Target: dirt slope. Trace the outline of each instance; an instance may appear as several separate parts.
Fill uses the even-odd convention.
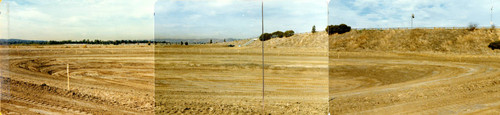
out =
[[[353,30],[350,32],[343,34],[336,34],[331,36],[330,43],[330,51],[373,51],[418,52],[436,52],[459,53],[468,53],[479,54],[492,53],[493,51],[487,47],[489,43],[496,40],[500,40],[497,31],[492,31],[488,29],[479,29],[474,31],[470,31],[463,29],[447,29],[438,28],[434,29],[415,29],[411,30],[405,29],[377,30]]]
[[[303,47],[312,48],[327,48],[328,46],[327,40],[328,36],[325,32],[319,32],[315,33],[300,33],[290,37],[276,38],[274,38],[270,40],[264,42],[264,44],[266,48],[286,47],[305,48]],[[248,39],[233,41],[232,42],[220,43],[219,44],[223,45],[227,45],[232,44],[238,46],[238,45],[242,45],[249,41],[250,40],[256,39],[258,38],[254,38],[252,39]],[[258,40],[248,45],[247,47],[261,47],[262,43]]]

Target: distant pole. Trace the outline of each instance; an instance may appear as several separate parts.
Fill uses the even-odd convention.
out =
[[[69,64],[67,64],[67,89],[70,90],[69,85],[69,76],[70,78],[69,73]]]
[[[490,11],[490,25],[493,26],[494,24],[492,21],[492,16],[493,12],[492,14],[493,10],[493,4],[492,0],[490,0],[490,1],[492,5]]]
[[[325,33],[330,34],[328,33],[329,31],[329,27],[328,29],[329,21],[329,8],[328,8],[330,0],[327,0],[327,30],[326,28],[327,32]]]
[[[10,7],[9,2],[6,2],[7,8],[7,39],[10,39]]]
[[[262,113],[265,114],[265,99],[264,99],[265,97],[264,92],[265,94],[265,89],[264,70],[265,69],[264,62],[264,40],[262,40],[262,67]],[[264,20],[263,9],[264,5],[263,7],[263,1],[265,0],[262,0],[261,5],[261,13],[262,27],[261,36],[263,35],[264,31]],[[264,39],[264,37],[261,38]]]
[[[415,18],[413,13],[412,12],[411,23],[411,29],[413,29],[413,19]]]

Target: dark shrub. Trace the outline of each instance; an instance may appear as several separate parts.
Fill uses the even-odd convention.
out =
[[[292,30],[289,30],[285,31],[284,35],[285,37],[289,37],[294,35],[294,31]]]
[[[316,30],[315,25],[313,25],[311,33],[316,33]]]
[[[229,45],[227,46],[229,47],[234,47],[236,45],[231,44]]]
[[[327,31],[329,35],[334,34],[336,33],[341,34],[348,32],[351,30],[351,27],[346,25],[347,24],[342,24],[338,25],[332,25],[326,26],[328,27],[324,30]]]
[[[271,39],[272,35],[273,34],[265,33],[263,34],[259,37],[260,42],[261,41],[266,41],[270,39]]]
[[[470,31],[472,31],[476,30],[476,29],[478,25],[479,24],[471,23],[470,23],[467,29]]]
[[[188,45],[188,42],[185,42],[185,45]]]
[[[277,32],[273,32],[271,38],[276,38],[277,37],[282,38],[284,35],[285,34],[281,31],[275,31]]]
[[[493,50],[498,49],[500,49],[500,41],[496,41],[491,43],[487,46]]]

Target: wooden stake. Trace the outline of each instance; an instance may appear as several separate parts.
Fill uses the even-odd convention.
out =
[[[70,90],[69,85],[69,76],[70,78],[69,73],[69,64],[67,64],[67,89]]]

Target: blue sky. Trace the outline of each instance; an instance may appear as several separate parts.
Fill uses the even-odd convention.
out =
[[[7,38],[6,29],[7,16],[5,4],[10,3],[10,16],[9,37],[14,38],[40,40],[64,40],[99,39],[103,40],[126,39],[180,38],[190,39],[211,38],[247,38],[256,37],[261,34],[261,0],[255,0],[129,0],[3,0],[0,4],[0,31],[0,38]],[[324,30],[327,18],[327,7],[330,11],[329,24],[336,24],[344,23],[355,28],[367,28],[410,27],[410,14],[415,13],[414,27],[464,27],[471,23],[476,23],[482,26],[489,26],[490,20],[490,9],[493,5],[493,23],[500,23],[499,15],[500,1],[490,0],[333,0],[327,5],[327,0],[264,0],[265,32],[293,30],[297,33],[309,32],[312,26],[316,24],[317,30]],[[156,12],[156,17],[152,14]]]
[[[2,21],[2,31],[6,28],[5,23],[7,19],[5,4],[8,2],[10,6],[10,13],[9,38],[13,38],[37,40],[66,40],[99,39],[103,40],[126,39],[154,39],[154,6],[155,0],[2,0],[0,7],[2,14],[0,14],[0,21]],[[7,38],[5,32],[1,33],[0,38]]]
[[[155,6],[155,38],[167,38],[190,39],[219,38],[247,38],[256,37],[261,34],[261,0],[159,0]],[[324,0],[264,0],[264,18],[265,32],[293,30],[297,33],[310,32],[313,25],[316,25],[317,30],[324,30],[327,23],[327,2]]]
[[[332,0],[329,5],[330,13],[330,24],[337,24],[344,23],[355,28],[372,28],[403,27],[410,27],[411,14],[415,13],[414,27],[465,27],[470,23],[475,23],[480,25],[478,26],[490,26],[490,10],[492,6],[494,7],[493,12],[493,23],[500,23],[500,17],[498,8],[500,8],[500,1],[490,0]]]

